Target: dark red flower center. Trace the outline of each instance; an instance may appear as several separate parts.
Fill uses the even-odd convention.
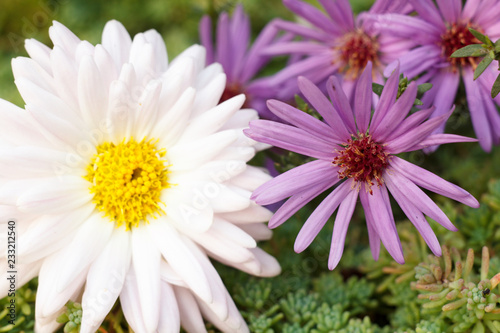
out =
[[[246,108],[250,107],[248,95],[245,94],[244,90],[239,83],[228,83],[225,88],[221,97],[219,101],[219,103],[221,103],[233,97],[243,93],[246,97],[245,101],[242,107],[242,108]]]
[[[458,58],[450,58],[451,54],[457,50],[471,44],[478,44],[482,43],[468,30],[471,27],[480,30],[473,26],[469,23],[465,24],[461,24],[453,23],[441,37],[441,45],[443,54],[447,59],[450,64],[456,69],[459,64],[462,66],[469,64],[475,68],[477,65],[477,58],[470,57]]]
[[[357,182],[364,182],[368,184],[369,192],[372,194],[371,186],[374,185],[374,180],[378,185],[382,185],[382,174],[389,164],[389,154],[385,152],[382,145],[374,141],[370,135],[361,134],[356,138],[349,139],[342,150],[337,150],[338,154],[334,159],[332,163],[340,168],[338,172],[340,179],[347,178],[351,178]]]
[[[344,72],[347,76],[353,79],[357,77],[364,69],[368,61],[371,61],[375,66],[378,62],[378,54],[379,44],[375,38],[371,37],[361,30],[357,30],[348,33],[339,39],[339,46],[335,48],[340,52],[340,60],[343,65],[339,71]]]

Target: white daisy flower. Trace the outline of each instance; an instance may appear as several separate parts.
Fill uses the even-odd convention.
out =
[[[49,32],[54,45],[52,49],[34,40],[26,40],[26,48],[31,58],[15,58],[12,63],[16,84],[26,104],[25,110],[0,99],[0,206],[0,215],[16,216],[18,228],[18,287],[38,275],[39,281],[36,303],[36,332],[53,332],[58,325],[55,320],[69,300],[80,301],[83,307],[81,332],[95,332],[118,298],[128,323],[135,332],[179,332],[181,324],[188,332],[205,332],[203,316],[225,332],[249,332],[247,327],[208,257],[258,276],[275,276],[281,271],[277,261],[257,247],[256,241],[267,239],[272,235],[264,224],[273,214],[250,200],[251,192],[270,178],[259,169],[245,165],[255,154],[254,141],[245,138],[241,130],[258,114],[252,109],[240,109],[244,102],[243,94],[217,105],[225,86],[226,78],[219,63],[205,67],[205,49],[199,45],[192,46],[168,64],[163,38],[155,31],[151,30],[131,38],[120,23],[110,20],[104,28],[102,44],[94,46],[78,38],[64,26],[55,22]],[[0,298],[5,296],[8,287],[4,278],[0,283]],[[1,251],[0,266],[4,267],[6,251]]]

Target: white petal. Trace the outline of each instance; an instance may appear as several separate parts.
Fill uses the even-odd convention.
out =
[[[207,333],[205,325],[196,300],[192,294],[188,289],[181,287],[174,287],[174,291],[177,299],[179,308],[181,325],[187,332],[192,333]]]
[[[196,92],[193,88],[187,88],[182,94],[172,107],[165,112],[163,116],[159,118],[159,122],[154,128],[151,133],[152,137],[160,138],[159,145],[167,149],[173,146],[177,141],[181,134],[182,134],[189,119]],[[165,107],[160,104],[160,110]]]
[[[141,96],[138,103],[136,116],[135,127],[135,133],[136,137],[140,140],[145,137],[149,136],[150,132],[154,127],[157,122],[158,114],[158,102],[161,90],[161,81],[157,80],[153,80],[148,83]]]
[[[156,332],[159,319],[160,309],[160,263],[161,257],[160,252],[152,241],[147,231],[148,226],[140,226],[132,230],[132,263],[137,282],[139,297],[139,302],[143,316],[144,324],[147,332]]]
[[[197,88],[197,95],[194,103],[193,110],[193,116],[197,116],[216,106],[220,99],[225,88],[226,82],[226,78],[225,74],[219,74],[210,81],[210,83],[205,86]]]
[[[70,245],[57,252],[54,256],[55,259],[64,264],[63,269],[60,269],[57,279],[52,282],[57,286],[57,291],[59,292],[68,287],[74,279],[89,267],[89,266],[104,248],[110,237],[114,228],[114,224],[105,218],[101,217],[99,213],[94,213],[79,227],[77,232]]]
[[[49,35],[54,45],[60,47],[67,52],[74,52],[78,45],[81,40],[72,32],[66,27],[57,21],[53,21],[53,25],[49,29]]]
[[[59,96],[68,104],[71,109],[76,110],[78,109],[77,91],[77,85],[78,71],[74,59],[70,58],[59,46],[54,46],[54,47],[51,53],[51,66],[56,88]]]
[[[244,102],[244,95],[240,95],[226,101],[207,111],[192,120],[186,128],[178,143],[181,143],[193,141],[212,134],[217,131],[227,122],[230,117],[240,109]]]
[[[17,201],[17,205],[20,211],[27,212],[31,212],[41,214],[52,214],[62,212],[80,207],[86,203],[90,202],[93,196],[88,189],[90,183],[82,178],[69,176],[63,176],[59,178],[53,178],[31,188],[20,196]]]
[[[17,57],[12,60],[12,69],[15,80],[23,78],[44,89],[52,94],[56,92],[53,79],[51,75],[36,62],[32,59],[24,57]]]
[[[128,60],[132,41],[130,36],[124,27],[121,23],[115,20],[112,20],[107,22],[104,28],[102,36],[102,44],[109,53],[113,59],[116,65],[116,70],[121,70],[122,65]]]
[[[172,164],[171,170],[188,170],[197,168],[198,166],[211,160],[226,148],[234,142],[237,138],[236,132],[232,130],[227,130],[222,132],[218,132],[202,139],[183,144],[174,145],[167,153],[167,158]]]
[[[86,287],[82,299],[82,306],[83,314],[80,332],[92,333],[96,331],[113,306],[122,290],[126,275],[129,269],[131,258],[130,233],[122,229],[115,229],[108,243],[102,252],[91,265],[87,277]]]
[[[240,228],[251,236],[257,241],[267,240],[271,239],[272,235],[272,231],[265,225],[261,223],[254,223],[250,224],[243,224],[239,225]]]
[[[158,328],[158,332],[163,333],[176,333],[180,331],[180,320],[179,311],[176,298],[173,290],[171,286],[165,282],[161,282],[161,295],[160,316]]]
[[[44,44],[34,39],[25,39],[25,48],[29,56],[41,66],[47,73],[51,75],[52,73],[50,62],[50,55],[51,49]]]
[[[155,68],[156,72],[163,72],[167,70],[168,64],[168,59],[167,50],[165,44],[161,35],[155,30],[149,30],[144,33],[145,40],[150,43],[153,47],[155,56]]]
[[[181,239],[177,231],[169,225],[167,221],[163,219],[159,219],[147,226],[151,239],[153,240],[165,259],[174,270],[197,295],[201,298],[210,302],[213,296],[210,291],[209,283],[199,263]]]
[[[148,332],[145,327],[144,318],[142,313],[142,309],[140,303],[140,295],[138,289],[137,281],[134,269],[129,269],[122,291],[120,295],[120,301],[121,307],[127,322],[133,330],[135,332],[141,333],[144,332]]]
[[[261,206],[256,204],[252,204],[249,208],[239,211],[219,214],[216,215],[236,224],[240,224],[260,222],[268,222],[273,215],[273,213],[267,209]]]
[[[79,69],[78,76],[78,97],[81,115],[88,128],[92,130],[98,129],[100,123],[104,121],[108,104],[108,100],[107,87],[104,86],[102,78],[98,68],[92,57],[88,56],[83,56]]]

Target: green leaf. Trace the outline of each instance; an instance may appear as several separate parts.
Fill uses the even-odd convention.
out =
[[[470,44],[453,52],[451,56],[449,56],[454,58],[463,57],[473,57],[482,56],[488,53],[487,49],[483,48],[482,44]]]
[[[377,83],[372,83],[372,86],[373,92],[380,96],[383,90],[384,86]]]
[[[480,41],[485,44],[489,46],[493,46],[493,42],[485,35],[476,30],[469,28],[469,31]]]
[[[419,99],[415,99],[414,105],[423,105],[423,102]]]
[[[425,83],[418,85],[417,91],[421,94],[426,92],[432,88],[434,86],[430,83]]]
[[[491,63],[493,61],[493,57],[492,59],[489,55],[487,56],[485,56],[483,60],[479,63],[475,71],[474,70],[474,75],[473,79],[476,80],[484,71]]]
[[[494,98],[500,93],[500,75],[498,75],[492,87],[491,93],[491,97]]]

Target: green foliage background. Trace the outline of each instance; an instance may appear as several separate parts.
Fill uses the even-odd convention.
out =
[[[438,312],[431,314],[422,311],[422,301],[417,298],[418,292],[410,287],[410,281],[414,280],[414,267],[426,259],[430,251],[421,241],[414,227],[408,223],[397,205],[393,206],[404,246],[407,263],[398,268],[383,249],[379,262],[374,262],[369,250],[363,213],[358,208],[349,228],[344,254],[339,266],[333,273],[327,270],[327,262],[333,225],[333,217],[308,250],[300,254],[293,253],[293,244],[300,227],[320,201],[318,198],[277,229],[272,240],[260,245],[275,256],[282,263],[283,274],[273,279],[259,279],[215,263],[227,287],[253,332],[366,332],[441,332],[454,330],[454,321]],[[100,35],[106,21],[113,19],[121,21],[132,35],[150,29],[157,29],[164,36],[170,59],[190,45],[198,42],[198,21],[206,12],[215,18],[222,10],[230,10],[236,2],[229,0],[108,0],[0,0],[0,97],[21,106],[23,102],[14,84],[10,64],[12,57],[26,56],[23,46],[24,38],[35,38],[49,45],[48,30],[52,20],[60,21],[80,37],[94,44],[100,42]],[[442,146],[434,154],[426,155],[421,152],[406,153],[405,158],[468,190],[481,201],[482,207],[477,210],[470,209],[437,195],[430,195],[445,211],[461,231],[453,233],[435,225],[436,233],[443,244],[454,246],[463,254],[472,247],[477,253],[484,244],[490,248],[492,259],[489,278],[500,271],[500,260],[497,255],[500,250],[500,183],[494,180],[500,179],[500,148],[496,146],[490,154],[484,153],[477,143],[462,143]],[[254,36],[273,18],[294,19],[279,0],[247,0],[242,2],[251,19]],[[18,298],[23,305],[18,311],[19,324],[14,327],[4,326],[5,316],[0,313],[0,332],[33,332],[35,280],[18,291]],[[462,86],[456,101],[457,107],[447,127],[447,132],[451,133],[474,136]],[[108,332],[127,332],[128,328],[117,306],[102,326]],[[356,12],[370,7],[372,0],[350,0]],[[208,332],[218,332],[211,324],[207,324]],[[0,312],[6,304],[5,299],[0,301]],[[271,73],[279,69],[272,67],[266,70]]]

